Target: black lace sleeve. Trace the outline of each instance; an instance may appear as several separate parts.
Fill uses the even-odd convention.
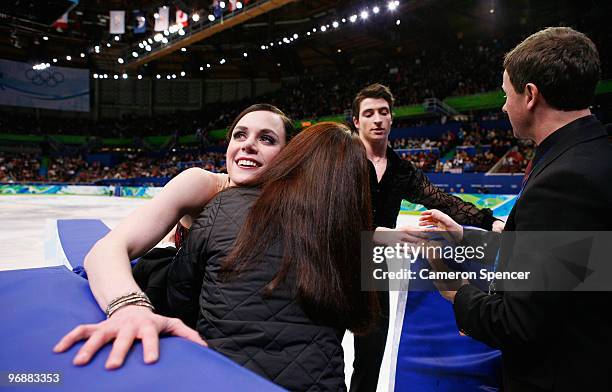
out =
[[[416,203],[424,205],[427,209],[437,209],[447,214],[459,224],[479,227],[488,230],[492,230],[492,225],[495,219],[490,209],[479,209],[475,206],[443,191],[431,183],[427,177],[422,171],[415,168],[413,179],[407,190],[409,194],[407,200]]]

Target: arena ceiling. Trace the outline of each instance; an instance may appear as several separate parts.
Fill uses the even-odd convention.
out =
[[[332,73],[379,63],[391,58],[402,58],[422,50],[435,49],[469,40],[490,40],[523,30],[532,31],[543,26],[562,23],[571,25],[581,18],[601,18],[603,25],[607,24],[611,6],[607,1],[452,0],[401,0],[396,11],[390,13],[386,8],[387,0],[379,1],[380,14],[365,21],[360,19],[354,24],[346,23],[337,29],[302,37],[289,45],[261,50],[262,43],[274,42],[298,32],[305,32],[367,8],[371,10],[376,2],[341,0],[303,0],[290,3],[187,46],[184,52],[179,50],[154,60],[137,69],[137,73],[176,72],[185,71],[193,77],[219,78],[264,77],[275,79],[281,76],[298,75],[306,73]],[[117,58],[143,39],[128,32],[116,43],[108,32],[108,11],[115,9],[140,9],[151,14],[161,5],[176,6],[188,12],[198,11],[205,16],[210,12],[210,1],[139,1],[116,0],[110,1],[83,0],[71,11],[69,28],[62,33],[42,24],[10,16],[15,14],[11,7],[22,7],[27,1],[9,0],[0,5],[0,57],[36,63],[54,58],[61,59],[58,65],[84,67],[94,70],[118,70]],[[112,41],[113,47],[98,54],[92,53],[93,45]],[[219,66],[219,58],[228,59],[224,65]],[[69,63],[64,59],[68,53],[72,59]],[[205,64],[215,64],[211,69],[204,68]],[[79,57],[80,52],[87,53],[83,59]],[[154,34],[149,30],[145,37],[150,37]]]

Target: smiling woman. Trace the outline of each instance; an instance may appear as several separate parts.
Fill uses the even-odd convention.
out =
[[[146,287],[151,273],[160,273],[159,263],[149,269],[152,259],[142,260],[138,263],[133,275],[129,260],[142,256],[161,240],[184,215],[198,216],[204,206],[221,190],[230,185],[245,185],[261,170],[272,163],[274,159],[290,138],[294,130],[293,123],[276,107],[266,104],[257,104],[245,109],[236,119],[228,131],[228,170],[231,181],[226,174],[214,174],[198,168],[188,169],[174,178],[151,200],[131,214],[92,248],[84,262],[92,292],[101,308],[106,310],[110,303],[128,304],[113,309],[112,317],[101,323],[77,327],[61,339],[53,350],[63,352],[80,340],[87,340],[73,361],[77,365],[87,364],[96,352],[108,342],[114,340],[113,349],[105,365],[110,369],[121,367],[134,339],[143,339],[145,363],[155,362],[159,357],[158,333],[166,333],[184,337],[201,344],[205,344],[196,332],[177,319],[173,319],[154,313],[143,304],[149,299],[133,302],[120,300],[142,290],[134,278],[139,273],[141,286]]]
[[[282,112],[271,110],[272,105],[258,104],[250,107],[241,113],[230,127],[228,134],[227,165],[231,185],[241,185],[246,183],[265,166],[272,161],[288,141],[291,135],[287,130],[293,127],[292,123]]]

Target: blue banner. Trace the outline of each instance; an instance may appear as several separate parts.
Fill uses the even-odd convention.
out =
[[[34,70],[31,64],[6,60],[0,60],[0,105],[19,106],[72,111],[90,112],[90,105],[89,70],[51,66],[44,69]]]

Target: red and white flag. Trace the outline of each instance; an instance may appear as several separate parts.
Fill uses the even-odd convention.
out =
[[[60,31],[65,30],[68,28],[68,12],[66,12],[58,19],[52,24],[52,27]]]
[[[179,9],[177,9],[176,12],[176,24],[178,25],[182,25],[183,27],[187,27],[188,25],[188,14]]]
[[[237,7],[236,6],[237,0],[229,0],[228,12],[232,12],[236,10]]]

